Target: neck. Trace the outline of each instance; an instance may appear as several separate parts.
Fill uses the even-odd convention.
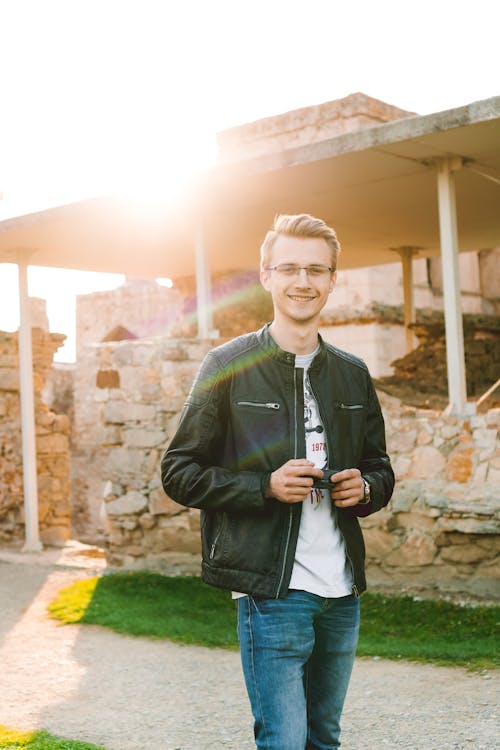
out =
[[[304,325],[294,325],[287,322],[286,326],[280,325],[279,321],[275,319],[270,325],[269,330],[272,337],[279,347],[288,352],[301,355],[313,353],[318,345],[318,328],[316,323]]]

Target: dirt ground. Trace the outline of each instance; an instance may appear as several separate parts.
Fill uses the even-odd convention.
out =
[[[169,642],[123,636],[96,626],[62,626],[47,617],[46,606],[60,589],[77,579],[103,572],[105,561],[87,550],[67,548],[64,553],[54,550],[31,555],[0,550],[0,723],[20,729],[43,728],[55,734],[103,745],[109,750],[213,750],[217,749],[250,750],[254,748],[251,720],[237,652],[182,646]],[[373,659],[357,659],[343,718],[342,747],[348,750],[403,748],[414,750],[492,750],[497,746],[495,709],[498,704],[498,673],[469,673],[464,670]]]

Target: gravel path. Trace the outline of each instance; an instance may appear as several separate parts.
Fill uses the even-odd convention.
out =
[[[58,591],[76,579],[95,574],[92,563],[84,568],[53,564],[39,565],[0,554],[0,723],[20,729],[44,728],[53,733],[102,745],[109,750],[253,750],[251,720],[237,653],[122,636],[97,626],[61,626],[46,616],[45,607]],[[343,717],[343,747],[347,750],[377,750],[385,747],[418,750],[494,750],[497,746],[495,713],[499,681],[497,673],[474,674],[458,668],[445,668],[379,660],[357,660]]]

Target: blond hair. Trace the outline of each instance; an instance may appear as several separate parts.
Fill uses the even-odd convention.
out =
[[[269,230],[266,235],[260,249],[261,269],[268,265],[270,253],[279,235],[292,237],[305,238],[321,238],[325,240],[331,252],[331,266],[335,270],[337,266],[337,260],[341,249],[335,231],[322,220],[307,214],[290,215],[285,214],[275,216],[273,229]]]

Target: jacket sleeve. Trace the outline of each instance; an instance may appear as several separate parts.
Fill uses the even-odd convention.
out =
[[[363,477],[369,482],[371,490],[371,502],[366,505],[358,505],[353,507],[354,514],[360,517],[370,515],[387,505],[392,495],[395,479],[389,456],[386,451],[385,425],[379,401],[370,376],[369,377],[369,403],[361,463],[359,468]]]
[[[227,368],[221,366],[214,352],[209,352],[202,364],[193,384],[182,413],[178,427],[161,461],[161,475],[163,487],[168,496],[183,506],[236,513],[261,512],[267,508],[270,501],[263,496],[269,482],[270,472],[231,471],[220,465],[222,452],[228,424],[228,399],[230,374]]]

